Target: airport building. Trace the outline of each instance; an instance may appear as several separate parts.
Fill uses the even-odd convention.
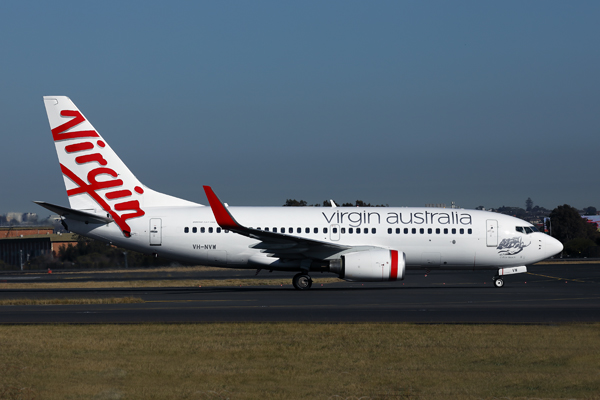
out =
[[[17,227],[0,227],[0,261],[13,266],[20,266],[24,265],[29,261],[39,256],[46,255],[57,256],[61,246],[70,246],[76,244],[76,240],[73,234],[69,233],[55,233],[53,226],[39,227],[30,227],[21,226]]]

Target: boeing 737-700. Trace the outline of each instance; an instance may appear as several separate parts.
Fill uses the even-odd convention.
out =
[[[332,273],[347,281],[389,281],[404,280],[407,269],[424,269],[495,270],[493,281],[496,287],[503,287],[503,275],[527,272],[526,266],[557,254],[563,247],[559,241],[539,231],[530,223],[510,216],[478,210],[432,208],[366,208],[328,207],[230,207],[221,201],[210,187],[204,186],[209,206],[199,204],[157,192],[143,185],[133,174],[67,96],[45,96],[44,101],[70,205],[66,207],[42,202],[36,203],[60,215],[64,226],[70,231],[124,248],[169,259],[216,267],[257,269],[297,272],[291,281],[296,289],[309,289],[312,283],[311,273],[322,272]]]

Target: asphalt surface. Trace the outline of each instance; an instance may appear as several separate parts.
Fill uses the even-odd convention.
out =
[[[295,291],[291,285],[292,274],[262,272],[256,277],[253,271],[232,270],[170,273],[156,272],[93,274],[85,272],[73,274],[0,274],[0,282],[34,282],[70,280],[207,279],[268,279],[285,277],[290,279],[290,284],[281,286],[159,288],[123,289],[0,289],[0,299],[35,298],[91,298],[132,296],[142,298],[143,304],[91,305],[0,306],[0,323],[191,323],[214,322],[271,322],[286,321],[309,322],[404,322],[427,323],[543,323],[600,322],[600,263],[594,264],[558,264],[532,266],[527,274],[506,276],[504,288],[494,288],[491,281],[493,271],[474,272],[434,271],[426,276],[424,272],[409,272],[404,281],[379,283],[350,283],[316,284],[308,291]],[[314,274],[315,278],[334,275]]]

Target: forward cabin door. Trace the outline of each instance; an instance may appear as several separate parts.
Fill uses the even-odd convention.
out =
[[[486,242],[488,247],[494,247],[498,245],[498,224],[497,220],[487,220],[486,223]]]
[[[151,246],[161,246],[162,242],[162,220],[159,218],[151,218],[150,221],[150,236],[149,238]]]

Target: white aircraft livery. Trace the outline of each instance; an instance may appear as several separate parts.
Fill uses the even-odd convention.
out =
[[[389,281],[404,280],[407,269],[426,269],[495,270],[494,285],[501,288],[504,284],[503,275],[527,272],[527,265],[557,254],[563,247],[559,241],[539,231],[529,223],[513,217],[486,211],[442,208],[338,207],[332,202],[332,207],[230,207],[222,202],[209,186],[204,186],[209,206],[199,204],[157,192],[143,185],[126,166],[69,98],[64,96],[45,96],[44,101],[70,205],[66,207],[42,202],[36,203],[60,215],[64,226],[70,231],[127,249],[175,260],[219,267],[257,269],[297,272],[292,281],[295,289],[310,289],[312,282],[311,273],[322,272],[332,273],[347,281]]]

